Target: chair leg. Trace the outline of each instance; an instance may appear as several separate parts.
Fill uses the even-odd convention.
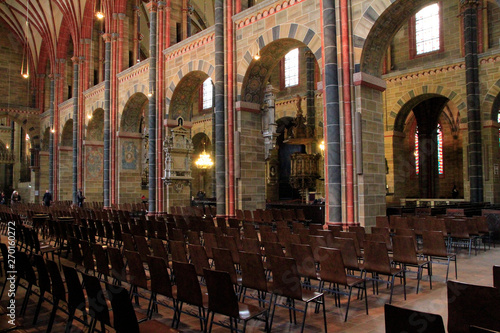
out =
[[[37,304],[33,321],[33,325],[35,325],[37,322],[38,316],[41,309],[41,306],[43,302],[44,298],[44,292],[40,292],[39,300]]]
[[[53,304],[53,309],[52,309],[49,321],[46,332],[48,333],[52,332],[51,331],[57,310],[59,301],[58,299],[54,299]]]
[[[327,324],[326,315],[325,300],[325,296],[323,293],[322,299],[323,315],[323,319],[324,323],[325,333],[327,333]]]
[[[269,330],[270,332],[272,327],[274,316],[276,306],[277,298],[278,297],[276,294],[276,298],[271,315],[269,326]],[[270,305],[270,309],[272,304],[274,294],[271,294]]]
[[[75,309],[71,309],[70,311],[69,309],[69,314],[67,323],[65,329],[65,333],[69,333],[71,329],[74,316],[76,310]]]
[[[210,324],[208,332],[204,331],[207,333],[210,333],[211,332],[214,318],[214,314],[216,313],[212,312],[212,316],[210,322]]]
[[[305,326],[306,317],[307,313],[308,303],[306,303],[305,306],[303,319],[302,324],[301,333],[303,333]]]
[[[368,309],[367,294],[366,280],[364,280],[363,284],[365,295],[365,301],[366,313],[368,316]]]
[[[345,320],[344,319],[345,323],[347,320],[349,308],[351,297],[352,291],[352,287],[349,287],[349,292],[347,305],[346,309]]]
[[[417,272],[417,285],[416,294],[420,293],[419,292],[419,285],[422,275],[422,266],[419,266]]]
[[[390,297],[389,304],[393,303],[392,302],[392,298],[393,294],[394,283],[395,275],[393,275],[390,283],[391,284]]]

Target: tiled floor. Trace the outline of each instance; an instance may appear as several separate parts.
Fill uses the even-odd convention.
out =
[[[328,332],[385,332],[383,306],[389,299],[389,290],[381,286],[379,295],[374,295],[369,288],[368,297],[369,315],[365,314],[364,302],[353,297],[350,308],[348,322],[343,322],[347,297],[342,297],[342,308],[334,308],[333,295],[326,296]],[[416,274],[410,274],[407,285],[407,300],[403,300],[403,286],[397,283],[394,290],[393,304],[413,309],[440,314],[443,318],[446,327],[447,320],[447,298],[446,285],[444,281],[445,273],[445,266],[434,265],[433,284],[433,289],[430,291],[428,277],[424,275],[424,279],[421,283],[421,290],[417,296],[416,292]],[[492,266],[500,263],[500,248],[480,252],[476,256],[472,255],[470,258],[464,253],[459,254],[458,263],[458,280],[464,282],[485,285],[492,285]],[[50,310],[49,304],[45,303],[36,326],[32,325],[33,316],[38,298],[32,295],[25,317],[21,319],[27,332],[45,332]],[[274,332],[295,332],[300,330],[302,314],[297,312],[297,325],[288,323],[288,311],[283,308],[277,308],[272,330]],[[305,332],[323,332],[323,321],[321,312],[315,315],[313,306],[308,309]],[[186,332],[193,332],[199,330],[199,320],[183,314],[179,330]],[[160,307],[160,315],[155,315],[155,319],[170,324],[173,312],[165,307]],[[52,332],[63,332],[65,325],[65,314],[59,310]],[[263,331],[264,326],[262,322],[250,321],[247,327],[248,332]],[[24,296],[24,289],[20,288],[16,296],[18,312]],[[218,332],[228,332],[229,329],[214,326],[213,331]],[[143,311],[147,304],[147,300],[141,300],[139,311]],[[73,328],[72,332],[81,332],[83,327],[81,326]],[[7,306],[6,293],[1,301],[2,305]],[[453,267],[450,267],[450,277],[454,278]],[[6,320],[5,316],[1,316],[0,320]],[[113,331],[110,327],[108,331]]]

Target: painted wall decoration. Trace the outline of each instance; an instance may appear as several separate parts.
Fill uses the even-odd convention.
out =
[[[87,177],[88,180],[97,180],[102,179],[103,175],[103,154],[102,147],[87,147],[86,167]]]
[[[134,141],[128,140],[123,142],[122,147],[122,169],[125,170],[136,170],[138,165],[137,161],[138,159],[138,146],[137,148],[138,143]]]

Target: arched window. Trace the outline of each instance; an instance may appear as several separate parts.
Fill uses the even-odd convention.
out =
[[[212,108],[213,106],[213,86],[211,78],[209,76],[203,83],[203,89],[202,87],[203,93],[203,110]]]
[[[416,175],[419,175],[419,146],[418,129],[418,125],[415,130],[414,139],[415,142],[414,147],[415,166],[415,171]]]
[[[290,51],[285,55],[284,64],[284,70],[285,88],[295,86],[299,84],[299,49],[297,48]]]
[[[437,127],[437,141],[438,167],[438,171],[439,175],[443,175],[444,173],[444,169],[443,150],[443,135],[442,128],[440,124],[438,124]]]
[[[419,56],[428,53],[441,50],[442,48],[441,29],[442,31],[441,22],[442,24],[441,12],[439,3],[435,3],[425,7],[418,12],[412,19],[413,22],[410,25],[412,31],[410,36],[411,46],[411,57]]]

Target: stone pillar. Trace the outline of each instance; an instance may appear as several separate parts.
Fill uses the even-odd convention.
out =
[[[340,118],[339,97],[338,76],[337,53],[336,19],[335,12],[335,0],[324,0],[322,9],[323,14],[324,51],[325,103],[324,121],[325,125],[325,150],[326,154],[325,158],[326,164],[325,180],[326,188],[326,222],[338,223],[342,223],[342,209],[341,204],[342,200],[341,183],[341,165],[340,142]]]
[[[111,69],[111,35],[107,32],[103,37],[105,44],[104,78],[104,88],[105,86],[104,95],[104,135],[103,178],[103,195],[104,207],[110,207],[110,164],[111,156],[110,152],[111,136],[110,126],[111,124],[110,118],[111,114],[110,110],[111,102],[111,77],[110,73]]]
[[[49,145],[49,191],[54,195],[54,135],[55,131],[54,116],[54,102],[55,84],[55,80],[54,75],[50,75],[50,94],[49,99],[50,117],[49,124],[50,122]]]
[[[224,102],[224,65],[225,61],[224,54],[224,15],[223,0],[215,0],[215,84],[214,82],[215,99],[214,116],[215,120],[215,146],[216,156],[215,160],[216,178],[216,193],[217,215],[221,216],[226,214],[225,199],[225,182],[226,178],[225,165],[226,161],[225,154],[225,125]]]
[[[461,9],[463,18],[465,59],[466,73],[467,108],[468,124],[468,134],[469,138],[468,149],[469,178],[470,184],[470,202],[483,202],[483,190],[481,128],[480,106],[479,91],[479,72],[478,53],[477,18],[480,1],[476,0],[460,0]]]
[[[315,137],[314,135],[315,123],[315,56],[309,49],[306,53],[306,76],[307,80],[306,85],[307,85],[306,106],[306,111],[307,131],[310,131],[311,137]],[[317,145],[313,144],[309,153],[315,154],[316,152]]]
[[[79,122],[78,104],[79,86],[79,63],[80,59],[75,56],[72,58],[73,64],[73,153],[72,160],[72,193],[73,203],[77,204],[78,163],[78,136],[79,130],[78,126]]]
[[[275,93],[277,90],[270,83],[266,87],[264,95],[264,102],[262,110],[262,133],[264,138],[265,152],[265,156],[266,160],[270,157],[271,151],[275,146],[276,142],[275,141],[277,136],[276,131],[277,127],[275,119]]]
[[[156,43],[157,37],[157,1],[151,1],[148,3],[150,15],[150,57],[149,80],[149,93],[152,94],[149,98],[148,120],[149,132],[149,148],[148,152],[149,164],[149,213],[153,213],[156,212],[156,194],[157,190],[156,175],[156,125],[157,121],[156,98],[156,57],[157,47]]]

